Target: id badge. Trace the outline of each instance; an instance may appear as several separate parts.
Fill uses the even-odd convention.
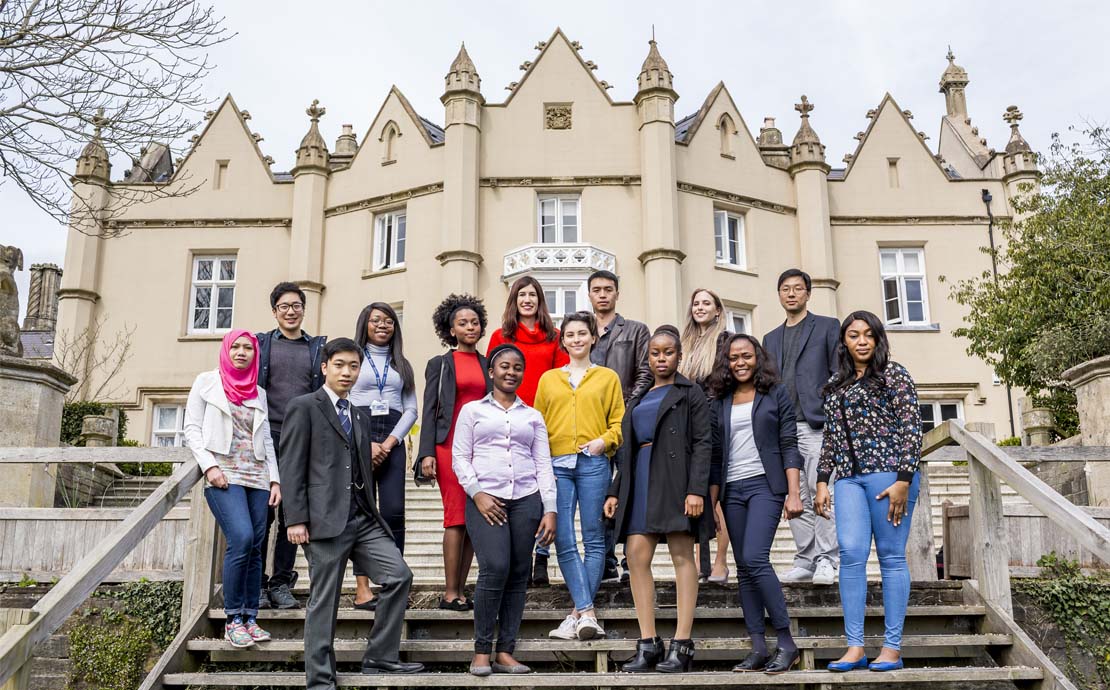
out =
[[[371,416],[381,416],[388,415],[389,409],[387,402],[379,400],[370,402],[370,408]]]

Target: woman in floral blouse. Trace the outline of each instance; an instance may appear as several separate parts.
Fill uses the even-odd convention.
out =
[[[831,499],[828,483],[835,473],[837,505],[836,525],[840,554],[840,589],[848,647],[844,657],[829,664],[829,670],[839,672],[868,668],[874,672],[902,669],[900,646],[910,587],[910,577],[905,556],[912,513],[918,494],[917,468],[921,449],[921,422],[915,385],[906,368],[889,360],[889,345],[881,319],[867,311],[855,311],[843,321],[837,351],[838,369],[824,389],[826,421],[818,470],[815,510],[821,517],[829,518]],[[873,537],[880,564],[885,620],[884,648],[870,665],[864,651],[864,618],[866,599],[866,563]]]

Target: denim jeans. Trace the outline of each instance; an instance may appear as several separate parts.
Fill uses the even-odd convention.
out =
[[[867,587],[866,565],[873,537],[880,565],[885,622],[884,647],[899,651],[910,590],[910,576],[905,554],[910,531],[911,519],[919,488],[919,476],[915,475],[910,487],[906,513],[898,527],[887,519],[890,500],[875,498],[898,479],[896,472],[880,472],[838,478],[834,484],[837,505],[836,526],[840,557],[839,585],[848,646],[864,646],[864,624]]]
[[[497,630],[497,652],[513,653],[525,606],[528,577],[531,571],[531,553],[536,540],[535,535],[544,512],[540,496],[537,492],[515,500],[503,500],[507,521],[501,525],[490,525],[481,514],[473,500],[468,497],[465,512],[466,528],[472,542],[479,566],[478,576],[474,599],[475,654],[489,654],[494,650],[493,641],[495,626]]]
[[[261,553],[267,525],[269,491],[230,484],[226,489],[207,487],[204,491],[206,500],[217,522],[225,536],[227,544],[223,567],[223,589],[225,613],[229,616],[242,615],[247,618],[257,615],[263,565]]]
[[[575,469],[554,467],[557,491],[557,524],[555,545],[560,569],[578,612],[591,609],[603,574],[606,546],[602,511],[611,477],[609,460],[605,456],[595,457],[578,454]],[[581,527],[584,550],[584,558],[578,551],[574,525],[576,505],[581,515]]]

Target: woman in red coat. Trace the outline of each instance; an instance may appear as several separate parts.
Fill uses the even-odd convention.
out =
[[[534,277],[527,276],[517,279],[511,286],[502,321],[502,327],[494,332],[490,338],[487,354],[502,343],[510,343],[516,346],[524,353],[525,367],[522,381],[517,391],[517,396],[529,406],[533,405],[540,377],[547,371],[566,365],[570,361],[568,355],[559,346],[559,329],[555,327],[547,307],[542,286]],[[533,586],[546,586],[550,583],[547,570],[549,551],[546,546],[537,546],[535,562],[529,584]]]

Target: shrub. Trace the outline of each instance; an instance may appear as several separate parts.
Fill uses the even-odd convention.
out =
[[[109,404],[91,401],[77,401],[63,405],[62,421],[60,439],[61,443],[76,446],[83,446],[84,442],[81,438],[81,433],[83,417],[87,415],[102,415],[107,414],[109,410],[115,406]],[[123,440],[126,436],[127,418],[121,409],[119,415],[118,438]]]

